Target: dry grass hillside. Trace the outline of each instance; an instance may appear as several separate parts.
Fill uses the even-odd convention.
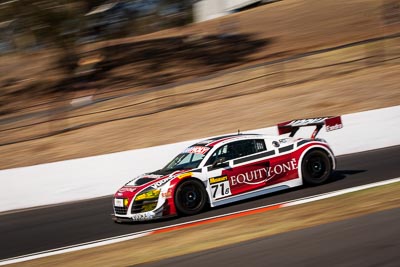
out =
[[[26,55],[16,54],[1,57],[0,133],[0,169],[29,165],[133,149],[220,134],[269,126],[283,120],[298,117],[348,113],[400,104],[400,70],[399,66],[400,39],[393,37],[360,44],[265,65],[263,63],[313,51],[400,33],[400,15],[387,7],[392,1],[346,1],[310,0],[304,1],[286,0],[240,13],[179,29],[172,29],[143,36],[88,45],[80,48],[82,52],[93,51],[102,58],[95,75],[83,80],[71,79],[52,67],[57,54],[55,50]],[[59,84],[67,84],[62,91],[56,89]],[[75,100],[87,95],[82,104]],[[261,64],[257,67],[245,68],[256,64]]]

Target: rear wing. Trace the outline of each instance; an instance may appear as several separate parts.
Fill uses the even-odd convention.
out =
[[[332,116],[328,117],[313,118],[305,119],[301,119],[284,122],[277,125],[278,129],[279,135],[290,133],[290,137],[293,137],[299,129],[300,127],[315,126],[316,127],[311,137],[312,139],[316,139],[315,138],[323,126],[325,125],[326,131],[331,131],[343,128],[343,125],[341,120],[341,116]]]

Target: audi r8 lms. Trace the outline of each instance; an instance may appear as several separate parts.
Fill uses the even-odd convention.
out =
[[[256,134],[238,134],[211,138],[194,144],[183,151],[174,158],[163,168],[153,172],[140,175],[127,183],[114,194],[113,201],[113,219],[117,222],[150,220],[172,216],[183,215],[192,215],[200,212],[207,206],[214,207],[269,193],[302,185],[318,185],[327,181],[336,166],[335,156],[326,141],[316,137],[321,128],[325,126],[327,131],[339,129],[343,127],[340,116],[319,118],[295,120],[278,124],[279,136],[272,136]],[[310,138],[295,138],[294,136],[300,127],[315,126],[315,130]]]

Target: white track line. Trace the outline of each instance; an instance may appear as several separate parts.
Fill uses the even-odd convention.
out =
[[[311,202],[320,200],[337,196],[349,193],[367,189],[371,188],[385,185],[393,183],[400,182],[400,177],[392,179],[374,183],[363,185],[331,192],[313,196],[300,199],[291,201],[288,202],[283,204],[284,207],[293,206]]]
[[[128,234],[100,240],[59,248],[26,255],[16,257],[8,259],[0,260],[0,266],[9,264],[18,263],[41,258],[87,249],[112,244],[134,239],[150,235],[154,232],[161,229],[166,229],[208,220],[240,213],[244,213],[248,211],[255,210],[277,205],[282,205],[282,207],[286,207],[298,205],[342,195],[349,193],[399,182],[400,182],[400,177],[387,180],[354,187],[331,192],[298,199],[264,206],[230,213],[192,221],[148,230],[132,234]]]

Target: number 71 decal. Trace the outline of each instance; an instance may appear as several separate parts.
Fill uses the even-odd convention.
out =
[[[217,177],[211,178],[209,179],[211,190],[212,198],[215,199],[223,198],[224,197],[232,195],[229,182],[227,176],[223,176],[221,177]]]

